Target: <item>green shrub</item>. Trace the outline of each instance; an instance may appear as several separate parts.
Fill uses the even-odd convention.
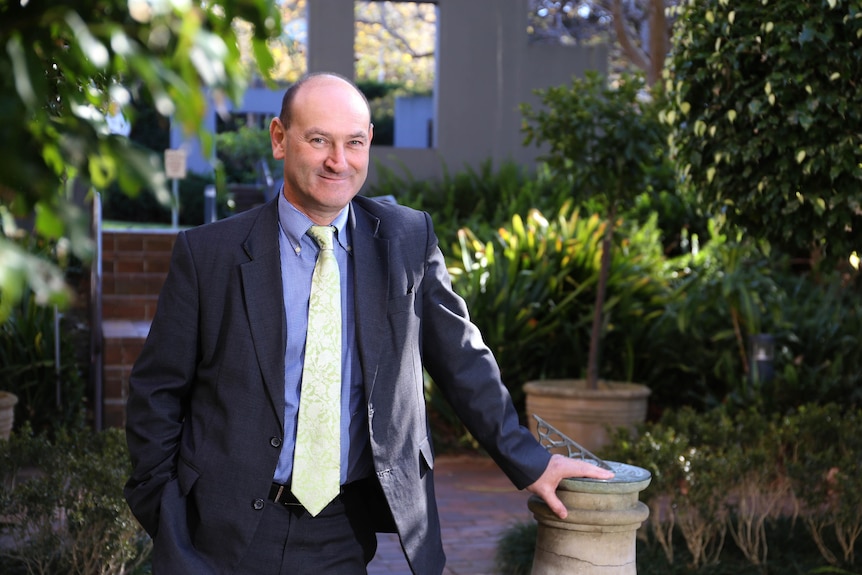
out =
[[[468,227],[481,235],[511,221],[513,215],[526,216],[530,210],[536,209],[544,213],[555,213],[572,196],[569,184],[562,179],[553,177],[547,167],[539,166],[535,174],[513,162],[504,162],[495,170],[491,161],[483,162],[477,170],[469,167],[452,175],[447,170],[442,180],[416,181],[408,175],[404,178],[398,177],[392,170],[383,169],[377,184],[369,190],[369,195],[393,195],[400,203],[427,212],[432,216],[441,247],[445,253],[458,244],[458,229]]]
[[[791,416],[783,418],[781,427],[785,448],[785,464],[792,491],[799,507],[799,513],[822,555],[830,565],[855,565],[855,546],[862,534],[862,412],[843,408],[834,403],[822,406],[812,405],[804,406]]]
[[[783,295],[779,302],[779,313],[782,320],[766,328],[776,337],[775,379],[765,386],[764,392],[776,411],[780,412],[808,403],[837,403],[853,406],[862,406],[862,338],[862,303],[857,292],[847,288],[839,276],[817,283],[810,279],[789,276],[778,279]]]
[[[713,239],[695,254],[668,260],[668,275],[674,290],[654,335],[666,344],[653,347],[653,364],[658,372],[649,380],[654,382],[653,401],[664,407],[693,405],[703,410],[727,403],[741,406],[755,404],[768,412],[785,413],[807,403],[844,402],[858,407],[862,402],[862,357],[856,352],[862,344],[862,302],[857,291],[847,286],[844,278],[822,276],[818,279],[794,273],[788,262],[750,242],[731,241],[713,228]],[[759,333],[770,333],[775,339],[774,377],[769,381],[751,378],[750,337]],[[671,344],[675,339],[687,342],[684,346]]]
[[[60,359],[59,372],[55,360],[55,312],[53,307],[36,304],[34,295],[28,294],[19,301],[6,321],[0,325],[0,388],[15,394],[19,397],[15,415],[16,424],[27,422],[36,430],[52,432],[64,427],[78,428],[83,425],[85,413],[85,384],[76,355],[76,339],[88,336],[88,332],[80,326],[65,320],[59,323],[59,343]]]
[[[99,433],[88,431],[59,435],[55,441],[49,441],[42,435],[32,435],[26,427],[13,435],[8,442],[0,442],[0,478],[3,488],[0,494],[0,515],[5,520],[0,525],[3,542],[0,546],[0,569],[5,573],[23,572],[45,574],[62,573],[86,575],[97,573],[107,575],[128,573],[147,559],[150,547],[148,538],[132,515],[123,497],[123,484],[131,471],[123,432],[115,429]]]
[[[701,244],[707,245],[712,237],[710,219],[701,213],[696,202],[682,190],[671,187],[663,190],[650,190],[642,193],[634,199],[633,207],[624,214],[624,219],[641,222],[646,221],[653,217],[657,217],[657,224],[661,232],[662,251],[668,258],[691,254],[692,249],[698,250]]]
[[[811,251],[833,264],[844,260],[861,245],[862,221],[859,208],[862,201],[862,154],[858,136],[862,129],[862,92],[857,83],[862,74],[862,12],[858,1],[800,2],[796,0],[705,0],[679,3],[667,83],[671,104],[664,117],[673,128],[674,147],[686,186],[690,186],[705,211],[722,216],[754,237],[763,238],[789,254],[808,256]]]
[[[685,341],[685,345],[666,345],[657,349],[656,363],[664,373],[664,380],[657,378],[656,398],[664,405],[690,404],[707,410],[727,401],[746,403],[760,400],[759,389],[754,389],[748,382],[750,360],[748,350],[750,335],[770,330],[780,319],[779,300],[782,292],[774,277],[781,270],[752,244],[729,240],[712,228],[712,240],[696,252],[667,261],[668,273],[674,291],[662,320],[663,339],[669,344],[675,339]]]

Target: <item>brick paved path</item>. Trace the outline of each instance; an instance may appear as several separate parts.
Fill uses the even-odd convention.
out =
[[[438,504],[441,517],[443,542],[447,560],[445,575],[495,575],[494,562],[497,541],[504,530],[514,523],[533,518],[527,507],[528,492],[516,490],[490,458],[474,456],[440,456],[435,463],[435,482]],[[378,552],[368,569],[369,575],[410,575],[396,534],[380,534]]]

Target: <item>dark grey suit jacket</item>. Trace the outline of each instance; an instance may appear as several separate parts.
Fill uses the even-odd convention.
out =
[[[283,439],[283,381],[286,332],[279,256],[277,200],[220,222],[179,233],[150,334],[131,375],[127,417],[128,441],[134,469],[125,491],[132,511],[154,539],[154,567],[156,574],[231,573],[248,550],[270,487]],[[470,321],[463,300],[454,293],[428,214],[358,196],[353,200],[350,221],[354,253],[357,342],[367,400],[368,420],[375,471],[414,574],[441,574],[444,562],[432,475],[433,455],[424,400],[423,366],[429,373],[463,421],[519,489],[537,480],[550,456],[519,423],[491,353]]]

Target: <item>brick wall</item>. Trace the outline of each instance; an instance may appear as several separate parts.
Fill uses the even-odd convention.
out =
[[[125,406],[128,393],[129,374],[145,340],[157,303],[158,295],[167,273],[176,232],[172,230],[146,231],[129,230],[125,231],[103,231],[102,239],[103,251],[102,273],[103,387],[103,425],[120,427],[125,424]]]

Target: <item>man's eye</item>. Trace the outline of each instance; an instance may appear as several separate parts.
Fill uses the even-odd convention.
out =
[[[310,139],[310,143],[317,145],[322,145],[326,142],[323,138],[319,137],[315,137]]]

